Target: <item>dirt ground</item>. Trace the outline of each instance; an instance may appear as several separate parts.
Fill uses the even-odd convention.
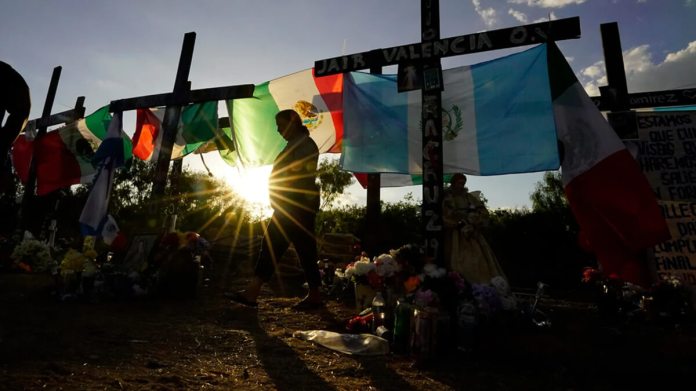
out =
[[[24,293],[13,282],[18,275],[0,275],[0,389],[5,390],[274,390],[564,390],[675,389],[679,383],[688,389],[693,387],[693,369],[696,362],[696,333],[694,327],[611,321],[601,318],[591,304],[547,299],[544,309],[552,316],[553,328],[542,331],[511,327],[479,336],[476,348],[469,352],[454,352],[424,366],[416,365],[412,357],[392,354],[376,357],[350,356],[292,337],[293,331],[318,329],[345,332],[346,320],[354,315],[354,309],[347,303],[330,300],[325,309],[313,312],[296,312],[290,308],[300,297],[299,280],[287,278],[263,292],[258,310],[234,305],[224,298],[223,291],[241,288],[249,277],[231,262],[217,262],[207,272],[208,281],[196,299],[180,300],[149,298],[99,302],[61,301],[45,292]]]

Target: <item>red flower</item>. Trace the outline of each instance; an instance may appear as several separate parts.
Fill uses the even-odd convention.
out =
[[[583,273],[582,282],[585,283],[590,283],[595,282],[600,279],[601,279],[601,272],[595,269],[590,267],[587,267],[583,269]]]

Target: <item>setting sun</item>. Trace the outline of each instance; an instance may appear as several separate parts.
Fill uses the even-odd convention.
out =
[[[270,205],[268,189],[268,181],[272,167],[270,166],[262,166],[264,167],[242,168],[233,168],[226,171],[225,179],[230,185],[236,193],[249,203],[251,207],[262,209],[264,215],[270,215]]]

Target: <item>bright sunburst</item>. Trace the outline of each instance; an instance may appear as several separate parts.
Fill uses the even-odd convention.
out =
[[[270,166],[246,168],[237,168],[227,171],[226,180],[237,194],[250,204],[250,206],[255,209],[257,208],[265,210],[262,214],[267,215],[271,213],[268,188],[268,181],[272,167]]]

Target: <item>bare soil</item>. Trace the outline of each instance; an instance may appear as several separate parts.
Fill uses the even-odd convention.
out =
[[[216,262],[207,272],[208,281],[195,299],[181,300],[148,298],[94,302],[62,301],[43,290],[28,291],[15,282],[19,275],[0,275],[0,390],[190,390],[195,389],[228,390],[563,390],[675,389],[680,383],[691,389],[696,358],[696,333],[691,325],[657,324],[653,322],[628,322],[601,318],[590,303],[547,300],[544,307],[554,322],[550,330],[523,329],[512,325],[480,334],[473,352],[455,351],[425,365],[416,365],[413,357],[393,354],[376,357],[349,356],[293,337],[293,331],[319,329],[344,332],[347,319],[354,315],[352,304],[330,300],[324,309],[312,312],[297,312],[289,308],[301,297],[300,280],[290,277],[276,282],[263,293],[258,310],[231,304],[222,292],[243,287],[249,277],[235,264],[242,261],[232,259],[227,262]]]

